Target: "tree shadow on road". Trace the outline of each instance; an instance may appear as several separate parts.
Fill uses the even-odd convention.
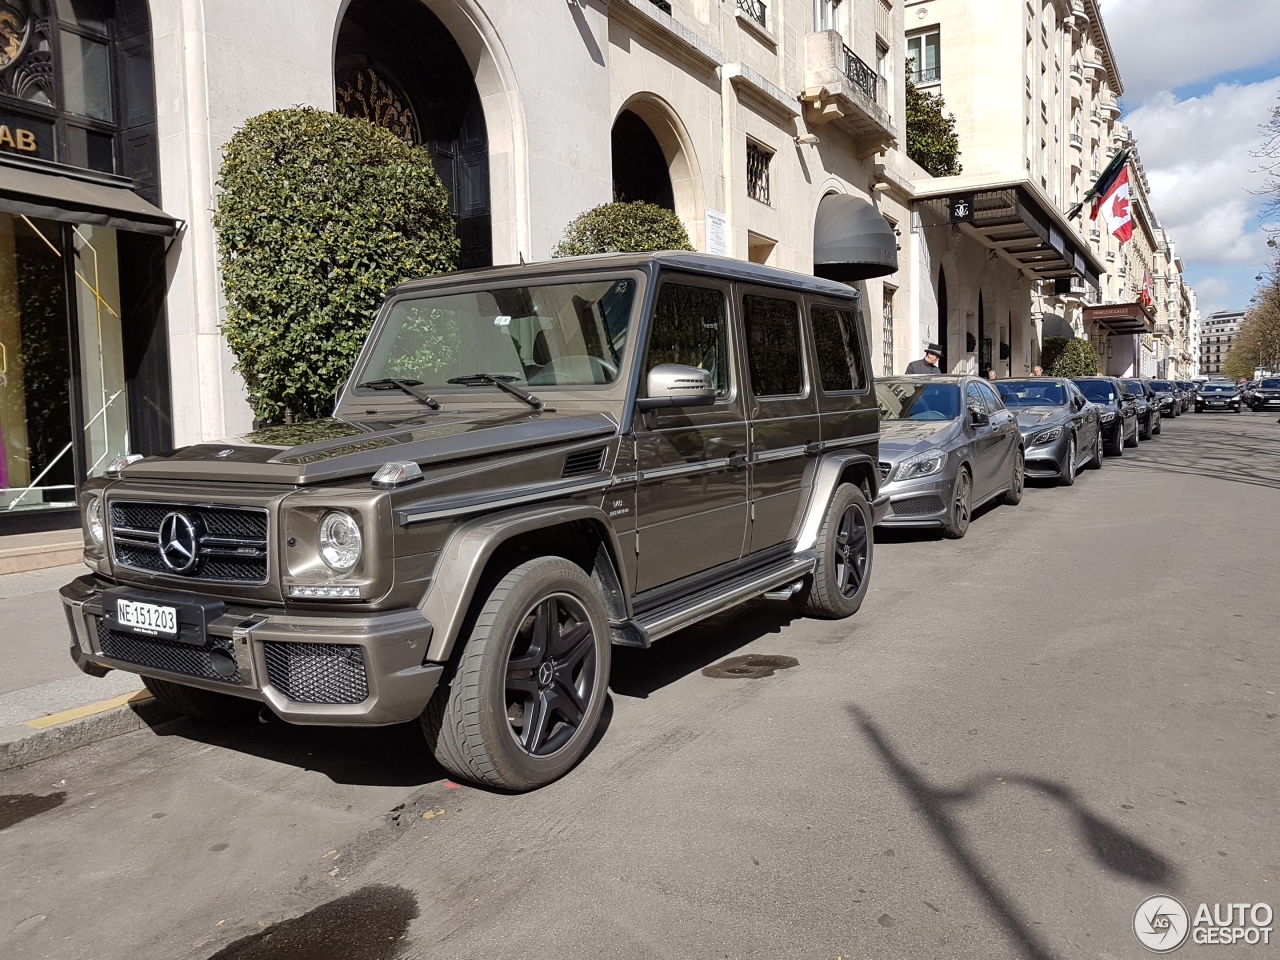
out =
[[[1262,426],[1278,430],[1271,439],[1234,432],[1171,432],[1168,424],[1159,436],[1121,459],[1112,460],[1108,465],[1127,470],[1138,470],[1201,476],[1226,481],[1275,489],[1280,489],[1280,426],[1270,422]]]
[[[1106,869],[1122,876],[1177,891],[1181,883],[1177,869],[1158,853],[1089,809],[1070,788],[1048,779],[998,771],[975,777],[957,788],[945,789],[933,786],[895,749],[878,725],[858,706],[849,706],[849,714],[905,793],[966,881],[977,891],[1023,956],[1031,960],[1054,960],[1054,952],[1032,931],[1033,924],[1021,915],[1011,898],[996,883],[989,868],[980,863],[975,852],[965,844],[960,826],[952,811],[958,806],[978,801],[988,787],[998,780],[1031,790],[1065,808],[1074,818],[1075,824],[1095,860]]]

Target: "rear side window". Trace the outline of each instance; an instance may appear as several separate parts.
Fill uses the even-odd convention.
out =
[[[799,309],[794,300],[762,296],[749,295],[743,297],[743,317],[752,387],[756,397],[797,396],[803,392],[803,380]]]
[[[823,390],[828,393],[861,390],[867,386],[856,316],[852,311],[820,305],[812,308],[811,315],[820,379]]]
[[[681,364],[699,368],[710,373],[719,397],[727,397],[729,390],[728,345],[725,295],[716,289],[669,282],[661,287],[656,301],[645,367],[646,373],[659,364]]]

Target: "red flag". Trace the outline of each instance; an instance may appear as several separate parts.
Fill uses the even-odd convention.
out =
[[[1154,298],[1153,293],[1153,280],[1149,269],[1145,269],[1144,274],[1143,281],[1140,293],[1140,299],[1143,304],[1147,306],[1151,306]]]
[[[1107,224],[1108,231],[1122,243],[1131,239],[1133,230],[1130,208],[1128,169],[1125,167],[1103,193],[1094,200],[1091,212],[1091,218],[1096,220],[1100,212]]]

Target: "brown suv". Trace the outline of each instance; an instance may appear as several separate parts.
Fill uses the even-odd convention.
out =
[[[402,285],[388,296],[331,419],[277,427],[152,458],[123,457],[81,493],[87,562],[93,572],[63,587],[76,661],[89,674],[117,668],[139,673],[158,700],[187,715],[217,721],[266,707],[290,723],[391,724],[418,718],[437,760],[454,776],[517,791],[543,785],[571,768],[590,742],[606,697],[612,644],[638,647],[755,596],[789,597],[812,616],[845,618],[860,608],[872,571],[871,529],[884,511],[878,495],[878,418],[857,291],[837,283],[708,255],[670,253],[590,257],[474,271]]]

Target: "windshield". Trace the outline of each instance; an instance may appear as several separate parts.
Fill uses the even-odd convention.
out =
[[[1280,389],[1280,379],[1264,379],[1259,384],[1259,389]]]
[[[896,380],[880,380],[875,384],[882,420],[942,421],[956,419],[960,413],[960,390],[955,383],[924,383]]]
[[[1101,380],[1074,380],[1077,386],[1089,401],[1103,404],[1114,402],[1116,398],[1114,386],[1109,381]]]
[[[1173,385],[1169,381],[1153,380],[1150,385],[1157,391],[1170,391],[1173,389]]]
[[[1126,391],[1129,393],[1145,397],[1146,393],[1144,386],[1140,381],[1126,380],[1121,382],[1123,383]]]
[[[446,387],[454,378],[472,378],[477,374],[491,374],[531,386],[578,386],[608,384],[617,380],[627,344],[635,290],[634,280],[603,279],[438,295],[402,300],[393,305],[364,366],[355,377],[358,384],[393,378],[417,382],[426,389]]]
[[[1011,407],[1040,406],[1064,406],[1067,402],[1066,390],[1061,384],[1040,379],[1014,380],[999,381],[995,384],[1006,405]]]

